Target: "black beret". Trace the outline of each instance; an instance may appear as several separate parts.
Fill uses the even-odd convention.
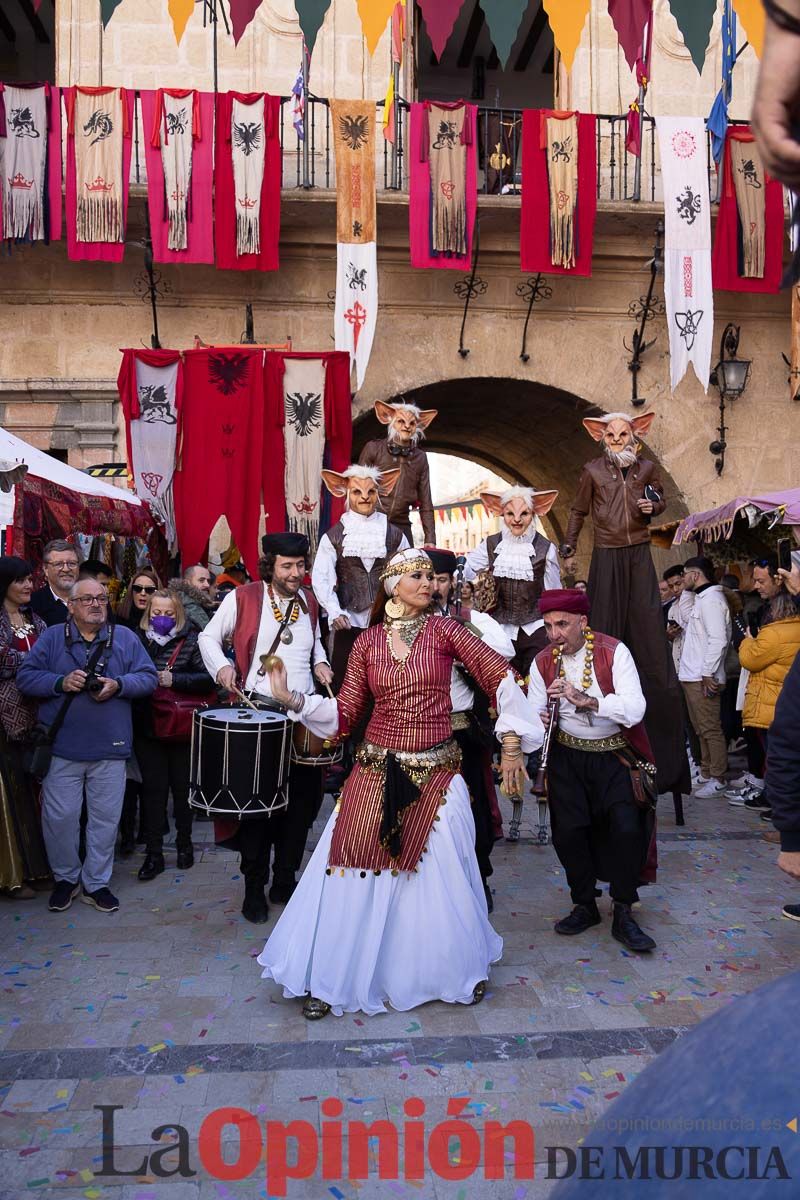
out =
[[[265,555],[270,554],[288,557],[296,557],[307,556],[309,552],[309,539],[303,534],[286,531],[278,533],[267,534],[262,539],[262,551]]]

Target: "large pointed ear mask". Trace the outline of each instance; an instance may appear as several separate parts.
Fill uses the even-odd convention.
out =
[[[495,493],[485,492],[481,492],[480,497],[488,513],[494,516],[500,517],[502,513],[502,507],[500,495]]]
[[[558,491],[552,490],[534,493],[533,507],[535,514],[539,517],[543,517],[549,512],[558,496]]]
[[[394,489],[399,479],[402,472],[402,468],[395,468],[386,470],[382,472],[378,486],[379,494],[383,497],[388,496]]]
[[[321,472],[322,479],[327,489],[334,497],[341,498],[346,497],[348,490],[348,477],[337,472],[324,468]]]
[[[418,420],[418,426],[425,431],[438,415],[438,410],[421,410]]]
[[[390,404],[380,401],[376,401],[374,405],[374,412],[379,422],[384,425],[390,425],[396,415],[396,411]]]
[[[606,422],[597,418],[585,418],[582,422],[584,427],[595,442],[601,442],[606,430]]]
[[[655,418],[655,412],[650,412],[635,416],[631,422],[632,428],[636,436],[646,438],[648,433]]]

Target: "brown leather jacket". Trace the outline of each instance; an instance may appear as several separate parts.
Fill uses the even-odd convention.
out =
[[[426,544],[435,545],[435,526],[427,456],[424,451],[418,448],[411,449],[407,454],[394,454],[389,450],[387,438],[371,440],[364,447],[359,457],[360,464],[373,466],[382,471],[401,468],[401,475],[394,489],[382,502],[382,508],[391,523],[401,528],[412,545],[409,526],[411,508],[418,508]]]
[[[584,465],[570,513],[564,544],[574,550],[585,519],[590,514],[594,528],[594,545],[598,548],[616,548],[647,543],[650,539],[649,527],[650,517],[643,515],[636,502],[644,497],[645,486],[650,484],[663,498],[654,504],[653,517],[665,510],[664,488],[654,463],[646,459],[638,459],[625,475],[604,454]]]

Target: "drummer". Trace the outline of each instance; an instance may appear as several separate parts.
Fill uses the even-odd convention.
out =
[[[271,698],[270,678],[261,661],[264,656],[278,655],[286,667],[289,688],[305,695],[314,694],[316,681],[324,685],[332,682],[332,672],[320,638],[319,608],[313,593],[302,586],[309,567],[309,541],[303,534],[285,532],[266,535],[262,540],[261,581],[239,587],[225,597],[215,615],[199,636],[199,647],[207,669],[221,688],[231,691],[236,687],[265,699]],[[285,904],[293,893],[308,834],[322,801],[322,767],[291,763],[288,809],[269,816],[252,816],[236,822],[216,822],[217,843],[239,851],[246,890],[241,914],[256,925],[268,921],[268,908],[264,890],[269,876],[270,854],[274,846],[273,879],[268,898],[274,904]],[[224,649],[232,644],[234,664],[229,661]]]

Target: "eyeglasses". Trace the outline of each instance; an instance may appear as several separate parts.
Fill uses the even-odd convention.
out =
[[[157,589],[155,586],[149,585],[139,585],[133,584],[131,587],[131,592],[140,594],[142,593],[150,595],[154,594]]]
[[[79,565],[77,560],[55,561],[46,559],[44,565],[55,568],[57,570],[73,570],[77,569]]]
[[[72,603],[80,604],[84,606],[89,606],[94,604],[103,605],[108,605],[108,597],[90,596],[73,598]]]

